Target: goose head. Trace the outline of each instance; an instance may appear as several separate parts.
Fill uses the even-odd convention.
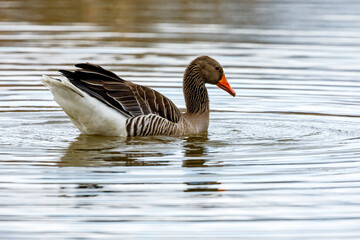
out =
[[[214,59],[208,56],[201,56],[194,60],[194,62],[199,68],[200,75],[201,75],[204,82],[205,83],[216,85],[227,92],[231,95],[235,97],[236,93],[235,92],[229,84],[225,76],[222,66]]]

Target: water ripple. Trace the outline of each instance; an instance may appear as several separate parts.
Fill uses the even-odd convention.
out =
[[[219,239],[302,239],[307,238],[330,239],[359,239],[359,171],[360,116],[357,110],[360,102],[359,61],[360,26],[356,1],[282,1],[202,1],[190,4],[183,0],[168,2],[162,0],[109,2],[65,1],[37,1],[33,4],[20,0],[12,1],[0,0],[0,190],[0,235],[7,239],[61,238],[66,239],[170,238],[175,236],[180,239],[193,237]],[[129,80],[155,88],[171,99],[184,111],[185,105],[182,93],[182,75],[187,64],[197,55],[211,55],[222,63],[228,80],[237,93],[236,99],[212,85],[208,87],[211,103],[210,133],[205,137],[176,137],[118,138],[80,135],[40,82],[41,74],[59,77],[58,69],[74,69],[74,63],[89,62],[99,64]]]

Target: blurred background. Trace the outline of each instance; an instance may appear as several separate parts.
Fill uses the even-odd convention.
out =
[[[183,238],[192,237],[212,239],[302,239],[306,238],[331,239],[360,239],[360,211],[359,198],[360,94],[360,3],[356,0],[303,0],[200,0],[196,1],[180,0],[105,0],[0,0],[0,239],[104,239]],[[214,86],[208,86],[211,104],[211,115],[208,137],[156,137],[127,139],[81,135],[40,82],[41,74],[59,77],[58,69],[74,70],[74,63],[85,62],[98,64],[118,74],[125,79],[154,88],[168,97],[184,111],[185,106],[182,93],[182,75],[188,63],[199,55],[211,55],[223,65],[228,81],[237,93],[236,99]]]

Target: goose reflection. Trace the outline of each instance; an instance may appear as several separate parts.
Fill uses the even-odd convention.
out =
[[[100,193],[107,193],[111,191],[106,190],[103,186],[99,184],[89,183],[80,183],[82,184],[78,184],[74,187],[70,187],[66,185],[61,186],[59,192],[59,197],[70,198],[70,197],[81,198],[97,197]],[[76,203],[76,207],[80,207],[81,203]]]
[[[178,156],[183,168],[187,168],[191,175],[202,175],[201,179],[207,179],[206,174],[212,177],[212,181],[199,181],[199,178],[195,181],[193,177],[182,183],[187,186],[184,192],[198,192],[203,196],[224,190],[220,189],[221,182],[215,179],[210,167],[220,167],[221,165],[217,164],[207,165],[208,161],[213,159],[208,150],[209,146],[219,144],[209,140],[207,136],[201,136],[181,138],[168,137],[132,138],[105,137],[97,136],[79,135],[74,142],[71,143],[58,163],[58,167],[93,167],[97,172],[99,167],[126,166],[148,166],[153,167],[158,166],[169,165],[169,159],[177,159],[173,157]],[[82,183],[77,185],[74,192],[70,191],[64,186],[60,194],[64,197],[69,197],[73,196],[80,197],[93,197],[103,191],[108,191],[102,185],[91,183]],[[111,168],[105,171],[112,171]]]
[[[206,164],[206,158],[207,154],[206,149],[206,142],[208,141],[208,137],[206,136],[194,136],[192,137],[188,137],[184,143],[183,146],[184,152],[184,156],[185,158],[182,164],[183,167],[206,167],[205,162]]]
[[[175,139],[158,137],[140,138],[126,138],[80,135],[71,143],[58,163],[58,167],[92,167],[94,173],[98,173],[102,171],[102,174],[111,174],[115,172],[112,167],[101,171],[100,167],[127,166],[158,166],[168,164],[162,158],[173,153],[165,147],[174,142]],[[89,180],[91,182],[82,182],[73,186],[67,184],[60,186],[59,196],[66,198],[74,197],[78,198],[89,197],[95,197],[102,194],[107,194],[113,191],[103,184],[95,183]],[[126,171],[117,169],[115,173],[126,173]],[[81,203],[76,203],[76,207],[80,207]]]
[[[155,144],[165,145],[172,140],[164,138],[144,138],[140,139],[136,138],[124,138],[99,136],[79,135],[74,142],[71,143],[58,163],[58,166],[63,167],[90,167],[113,166],[150,166],[165,165],[167,161],[161,161],[162,157],[171,154],[164,148],[162,148],[150,147]],[[155,160],[137,161],[142,158],[150,158]]]
[[[210,167],[206,163],[210,157],[208,151],[209,140],[207,136],[198,136],[194,137],[188,137],[184,143],[183,147],[184,151],[184,158],[182,166],[186,168],[191,168],[192,173],[204,175],[211,175],[211,173],[204,168]],[[208,195],[212,195],[216,192],[220,192],[225,190],[220,189],[221,182],[215,181],[187,181],[183,183],[188,187],[183,192],[198,192],[200,196]]]

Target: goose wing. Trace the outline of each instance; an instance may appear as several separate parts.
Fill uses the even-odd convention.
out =
[[[129,118],[142,115],[155,114],[160,116],[172,122],[177,123],[181,116],[181,112],[172,101],[160,93],[148,87],[132,83],[121,78],[112,72],[104,69],[100,66],[87,63],[75,64],[75,66],[79,68],[75,71],[59,70],[73,85],[109,106],[117,110]]]

